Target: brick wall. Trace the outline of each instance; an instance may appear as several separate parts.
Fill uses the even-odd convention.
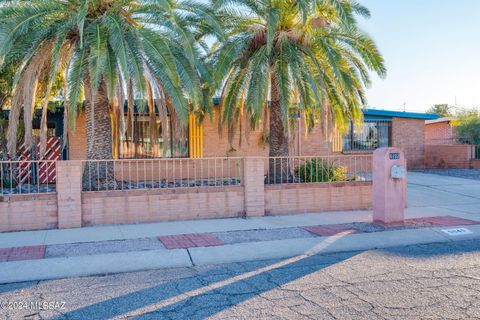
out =
[[[57,182],[57,194],[58,216],[58,224],[59,228],[76,228],[82,226],[81,218],[82,216],[82,210],[81,205],[82,197],[81,193],[82,189],[82,163],[79,159],[72,161],[59,161],[56,166]]]
[[[284,185],[264,186],[264,158],[243,158],[244,171],[242,185],[234,186],[136,190],[93,192],[81,192],[82,165],[80,161],[63,161],[57,164],[57,193],[45,194],[16,195],[0,197],[0,232],[60,228],[72,228],[95,225],[136,223],[181,220],[236,217],[245,216],[262,216],[266,214],[291,214],[309,212],[366,209],[371,208],[372,194],[372,183],[366,182]]]
[[[443,121],[445,122],[431,123],[425,125],[425,144],[433,144],[437,145],[442,144],[451,144],[453,136],[453,127],[451,126],[449,121]]]
[[[469,145],[425,145],[425,164],[427,168],[470,168],[473,155],[473,147]]]
[[[480,169],[480,160],[478,160],[472,159],[470,163],[470,168],[475,169]]]
[[[219,135],[218,124],[218,107],[215,107],[215,111],[213,119],[207,117],[204,122],[204,157],[223,157],[228,156],[232,157],[239,156],[243,157],[258,156],[268,156],[269,148],[268,143],[263,145],[263,129],[261,123],[258,129],[251,131],[246,131],[248,123],[243,122],[241,131],[238,126],[232,142],[232,147],[228,141],[228,129],[224,127],[221,135]],[[323,136],[321,125],[317,124],[307,135],[303,119],[299,119],[300,130],[296,130],[295,135],[290,144],[290,155],[298,155],[309,156],[330,154],[330,144],[327,139]]]
[[[20,195],[0,196],[0,232],[29,230],[48,229],[54,229],[58,227],[57,199],[56,194],[36,194]]]
[[[77,117],[75,127],[75,131],[69,131],[69,142],[68,146],[69,150],[69,160],[85,160],[87,157],[87,138],[86,131],[85,112],[80,111]]]
[[[353,183],[310,184],[286,185],[265,186],[265,211],[267,215],[289,214],[328,211],[353,210],[371,209],[372,205],[372,186],[371,182],[357,182]]]
[[[425,121],[421,119],[393,118],[392,121],[392,146],[402,149],[407,159],[407,166],[409,169],[414,168],[424,168],[425,144]]]
[[[241,130],[238,126],[232,141],[232,145],[229,144],[228,139],[228,131],[226,125],[219,135],[218,115],[218,107],[214,107],[214,115],[212,119],[207,116],[204,120],[204,128],[203,130],[204,136],[203,140],[204,144],[204,157],[224,157],[228,156],[232,157],[239,156],[268,156],[268,145],[264,146],[263,141],[263,137],[261,125],[257,130],[250,131],[247,135],[245,131],[247,126],[244,121]]]
[[[84,192],[82,198],[82,216],[83,226],[110,224],[140,223],[151,222],[184,220],[217,218],[238,217],[244,214],[244,189],[240,186],[227,186],[225,187],[206,187],[164,190],[111,191],[107,192]]]

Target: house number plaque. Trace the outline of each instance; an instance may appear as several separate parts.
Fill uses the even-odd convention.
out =
[[[396,160],[400,159],[400,153],[390,153],[389,156],[390,160]]]

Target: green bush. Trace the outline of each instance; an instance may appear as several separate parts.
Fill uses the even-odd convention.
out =
[[[347,176],[346,167],[336,165],[335,163],[329,162],[320,158],[308,160],[300,166],[295,168],[295,176],[302,182],[308,183],[313,182],[328,182],[347,181]]]
[[[456,135],[459,142],[477,145],[480,145],[480,116],[473,116],[460,120],[457,124],[456,131]]]

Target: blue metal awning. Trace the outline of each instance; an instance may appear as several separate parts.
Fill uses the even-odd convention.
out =
[[[414,112],[410,112],[394,111],[388,110],[368,109],[364,109],[363,112],[365,120],[389,120],[393,118],[407,118],[412,119],[433,120],[439,118],[438,114],[418,113]]]

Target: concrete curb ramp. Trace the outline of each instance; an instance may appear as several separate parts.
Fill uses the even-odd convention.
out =
[[[0,263],[0,283],[8,283],[39,280],[44,280],[94,275],[129,272],[176,267],[190,267],[196,265],[208,265],[259,260],[286,258],[302,255],[309,255],[338,252],[358,251],[421,244],[438,243],[471,239],[480,239],[480,225],[466,226],[473,233],[465,236],[449,236],[442,232],[443,229],[452,229],[453,227],[400,230],[370,233],[352,234],[345,233],[330,237],[307,238],[243,243],[213,247],[198,247],[189,249],[157,250],[115,253],[61,258],[53,258],[37,260],[16,261]]]

